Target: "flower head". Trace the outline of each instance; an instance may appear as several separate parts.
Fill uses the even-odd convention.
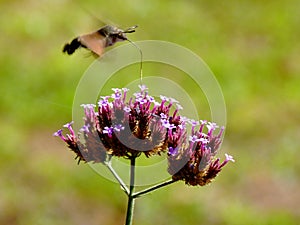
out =
[[[63,130],[61,129],[54,133],[53,136],[57,136],[61,138],[64,142],[66,142],[68,146],[72,151],[76,153],[76,160],[78,157],[78,162],[85,159],[84,158],[82,152],[81,153],[80,148],[82,145],[78,140],[71,126],[73,122],[72,122],[64,125],[64,127],[68,128],[70,134],[65,135],[64,137],[63,132]]]
[[[94,104],[83,104],[84,111],[85,115],[84,120],[84,126],[80,129],[80,133],[76,136],[70,123],[65,126],[70,133],[63,137],[62,130],[54,133],[67,143],[70,148],[76,153],[80,160],[87,162],[105,162],[107,153],[108,155],[129,158],[138,156],[143,153],[148,157],[154,155],[159,155],[167,151],[167,130],[175,127],[174,123],[177,118],[169,115],[172,103],[166,104],[166,97],[163,98],[162,102],[158,104],[153,97],[149,95],[146,86],[140,85],[140,91],[136,93],[127,101],[126,96],[129,90],[125,88],[121,89],[117,88],[112,89],[113,93],[109,96],[100,97],[97,108]]]
[[[183,180],[186,184],[194,186],[198,185],[203,186],[211,182],[221,170],[222,167],[226,165],[230,161],[234,161],[232,156],[226,154],[226,160],[221,164],[219,158],[215,159],[214,158],[221,143],[221,138],[224,128],[222,127],[218,135],[213,135],[213,131],[218,127],[215,123],[208,123],[207,128],[209,129],[207,134],[203,133],[203,126],[207,123],[202,121],[199,122],[192,120],[188,122],[192,124],[192,133],[187,142],[187,132],[180,129],[174,129],[169,134],[169,140],[181,140],[181,142],[173,141],[168,142],[169,151],[168,154],[168,163],[169,161],[168,171],[172,176],[173,180]],[[199,131],[194,129],[200,124]],[[174,151],[175,148],[179,150]]]
[[[173,181],[182,180],[189,185],[198,185],[202,186],[211,182],[229,161],[234,161],[232,156],[226,154],[226,160],[221,163],[219,158],[214,159],[221,142],[221,137],[225,127],[220,128],[219,132],[216,136],[214,132],[219,128],[217,124],[204,120],[196,121],[179,115],[179,110],[182,109],[177,100],[164,96],[160,96],[161,101],[157,102],[154,97],[149,96],[147,86],[141,85],[140,90],[127,100],[128,89],[113,88],[113,93],[109,96],[100,97],[97,107],[93,104],[86,104],[82,105],[85,114],[84,121],[84,125],[76,136],[72,127],[73,121],[63,126],[69,130],[69,134],[63,135],[63,130],[58,130],[54,135],[60,137],[77,156],[79,161],[92,162],[105,162],[108,155],[112,156],[129,158],[133,157],[137,157],[144,154],[148,157],[165,153],[168,155],[168,172],[171,173]],[[191,132],[187,131],[187,125],[191,125]],[[206,127],[207,132],[204,131]]]

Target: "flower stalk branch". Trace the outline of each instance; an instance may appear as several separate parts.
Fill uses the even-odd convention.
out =
[[[111,161],[107,161],[109,162],[104,162],[104,163],[107,167],[118,182],[120,185],[121,189],[125,192],[128,197],[129,193],[129,190],[123,181],[113,168],[111,164]]]
[[[173,183],[177,181],[171,179],[171,180],[166,181],[161,183],[148,188],[144,190],[140,191],[136,193],[131,197],[136,198],[137,198],[147,194],[160,188],[164,187]]]

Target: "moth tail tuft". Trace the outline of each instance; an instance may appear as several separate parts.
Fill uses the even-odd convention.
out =
[[[69,55],[73,54],[80,46],[81,48],[81,44],[78,40],[78,38],[74,38],[76,39],[73,39],[71,43],[66,43],[64,46],[62,51],[65,53],[67,53]]]

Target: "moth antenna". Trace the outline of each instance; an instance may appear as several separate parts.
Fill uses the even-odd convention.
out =
[[[134,43],[134,42],[128,39],[126,40],[128,41],[139,51],[140,55],[140,83],[142,86],[143,72],[142,68],[143,64],[143,53],[140,47]]]
[[[126,33],[131,33],[135,32],[135,29],[139,26],[135,25],[133,26],[128,28],[123,32]]]

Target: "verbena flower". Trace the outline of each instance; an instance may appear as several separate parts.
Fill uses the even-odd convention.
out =
[[[113,89],[114,93],[110,96],[101,97],[97,107],[92,104],[82,105],[84,109],[85,115],[84,120],[85,124],[80,130],[79,134],[76,136],[70,123],[66,126],[69,130],[70,134],[64,136],[61,130],[57,131],[54,135],[59,137],[68,144],[68,147],[75,152],[80,161],[91,162],[104,162],[106,159],[106,154],[113,156],[123,157],[127,158],[136,157],[143,153],[148,157],[154,155],[159,155],[167,150],[167,129],[159,115],[163,114],[169,117],[169,112],[173,103],[168,103],[164,100],[160,102],[156,102],[154,98],[149,95],[145,86],[140,86],[140,92],[135,93],[133,97],[126,101],[126,96],[129,89]]]
[[[172,176],[172,180],[183,180],[186,184],[194,186],[198,185],[203,186],[211,182],[229,161],[234,161],[232,156],[225,154],[226,158],[221,164],[219,158],[214,158],[221,143],[221,138],[224,128],[222,126],[217,136],[212,133],[219,127],[214,123],[203,121],[202,120],[200,125],[197,121],[191,120],[188,121],[192,126],[189,138],[186,129],[186,121],[180,121],[181,126],[178,126],[174,129],[168,131],[168,171]],[[204,133],[204,127],[207,126],[207,133]],[[196,128],[199,125],[199,129],[197,131]]]
[[[210,183],[229,161],[234,161],[232,157],[227,154],[225,161],[221,163],[219,158],[214,159],[221,142],[221,138],[224,128],[222,127],[217,135],[214,135],[214,131],[219,127],[214,123],[203,121],[195,121],[179,115],[179,110],[183,109],[175,99],[164,96],[160,96],[160,101],[156,101],[155,98],[149,95],[146,86],[140,85],[140,90],[127,100],[128,89],[124,88],[123,89],[113,88],[113,95],[101,97],[97,106],[92,104],[86,104],[82,105],[85,114],[84,121],[84,125],[76,136],[72,127],[72,123],[69,123],[64,126],[69,130],[69,134],[63,135],[62,129],[53,134],[60,137],[76,155],[78,162],[82,161],[87,162],[105,162],[108,156],[113,156],[129,158],[137,157],[144,153],[147,157],[167,153],[168,159],[168,172],[171,173],[173,181],[182,180],[189,185],[204,185]],[[187,126],[191,126],[191,131],[187,131]],[[207,130],[206,134],[203,130]]]

